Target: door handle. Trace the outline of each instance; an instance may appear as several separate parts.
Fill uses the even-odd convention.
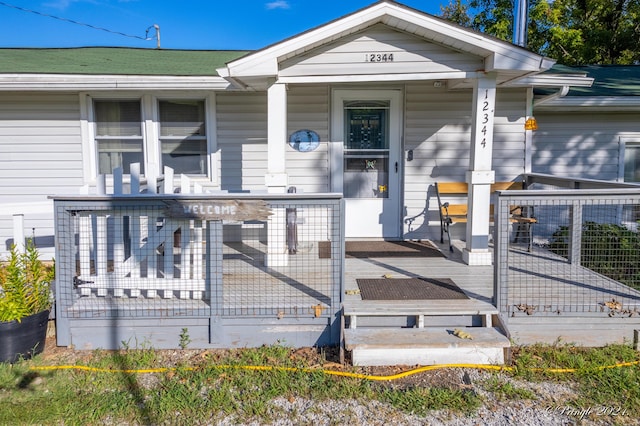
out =
[[[395,172],[398,173],[398,163],[396,160],[395,165]]]

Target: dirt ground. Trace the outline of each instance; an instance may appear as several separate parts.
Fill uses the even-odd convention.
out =
[[[375,376],[392,376],[415,368],[415,366],[352,367],[347,353],[344,365],[339,363],[339,348],[318,348],[306,347],[291,350],[291,359],[309,367],[335,371],[346,371]],[[158,360],[157,368],[170,367],[181,365],[197,366],[206,360],[217,359],[228,359],[229,354],[233,350],[225,349],[156,349],[155,353]],[[415,387],[444,386],[451,388],[465,388],[469,386],[461,376],[459,371],[451,369],[439,369],[423,373],[415,374],[388,382],[380,382],[396,388]],[[56,346],[55,331],[50,331],[46,341],[45,350],[38,356],[48,365],[64,365],[87,364],[95,354],[92,350],[76,350],[72,348]]]

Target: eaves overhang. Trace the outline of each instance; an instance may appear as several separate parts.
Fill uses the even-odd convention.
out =
[[[516,87],[545,87],[549,88],[570,86],[568,87],[591,87],[594,81],[594,79],[583,74],[536,74],[534,75],[529,75],[521,78],[515,79],[509,83],[509,86]]]
[[[567,96],[548,101],[535,107],[535,111],[560,111],[567,112],[571,111],[575,112],[586,111],[592,112],[596,111],[603,112],[636,112],[640,111],[640,97],[634,96],[595,96],[591,97],[585,96]]]
[[[72,91],[107,90],[111,91],[116,90],[215,90],[219,91],[231,88],[230,83],[222,77],[212,76],[161,76],[139,75],[88,75],[66,74],[0,74],[0,91]]]

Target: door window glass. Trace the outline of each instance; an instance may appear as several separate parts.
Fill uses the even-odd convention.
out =
[[[345,125],[343,193],[345,198],[388,198],[389,178],[389,145],[388,122],[389,102],[346,102],[345,107]]]

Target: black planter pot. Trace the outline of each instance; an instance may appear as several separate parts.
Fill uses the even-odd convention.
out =
[[[30,358],[35,355],[41,353],[44,349],[49,316],[49,310],[23,318],[21,321],[0,322],[0,362],[8,362],[13,363],[22,358]]]

